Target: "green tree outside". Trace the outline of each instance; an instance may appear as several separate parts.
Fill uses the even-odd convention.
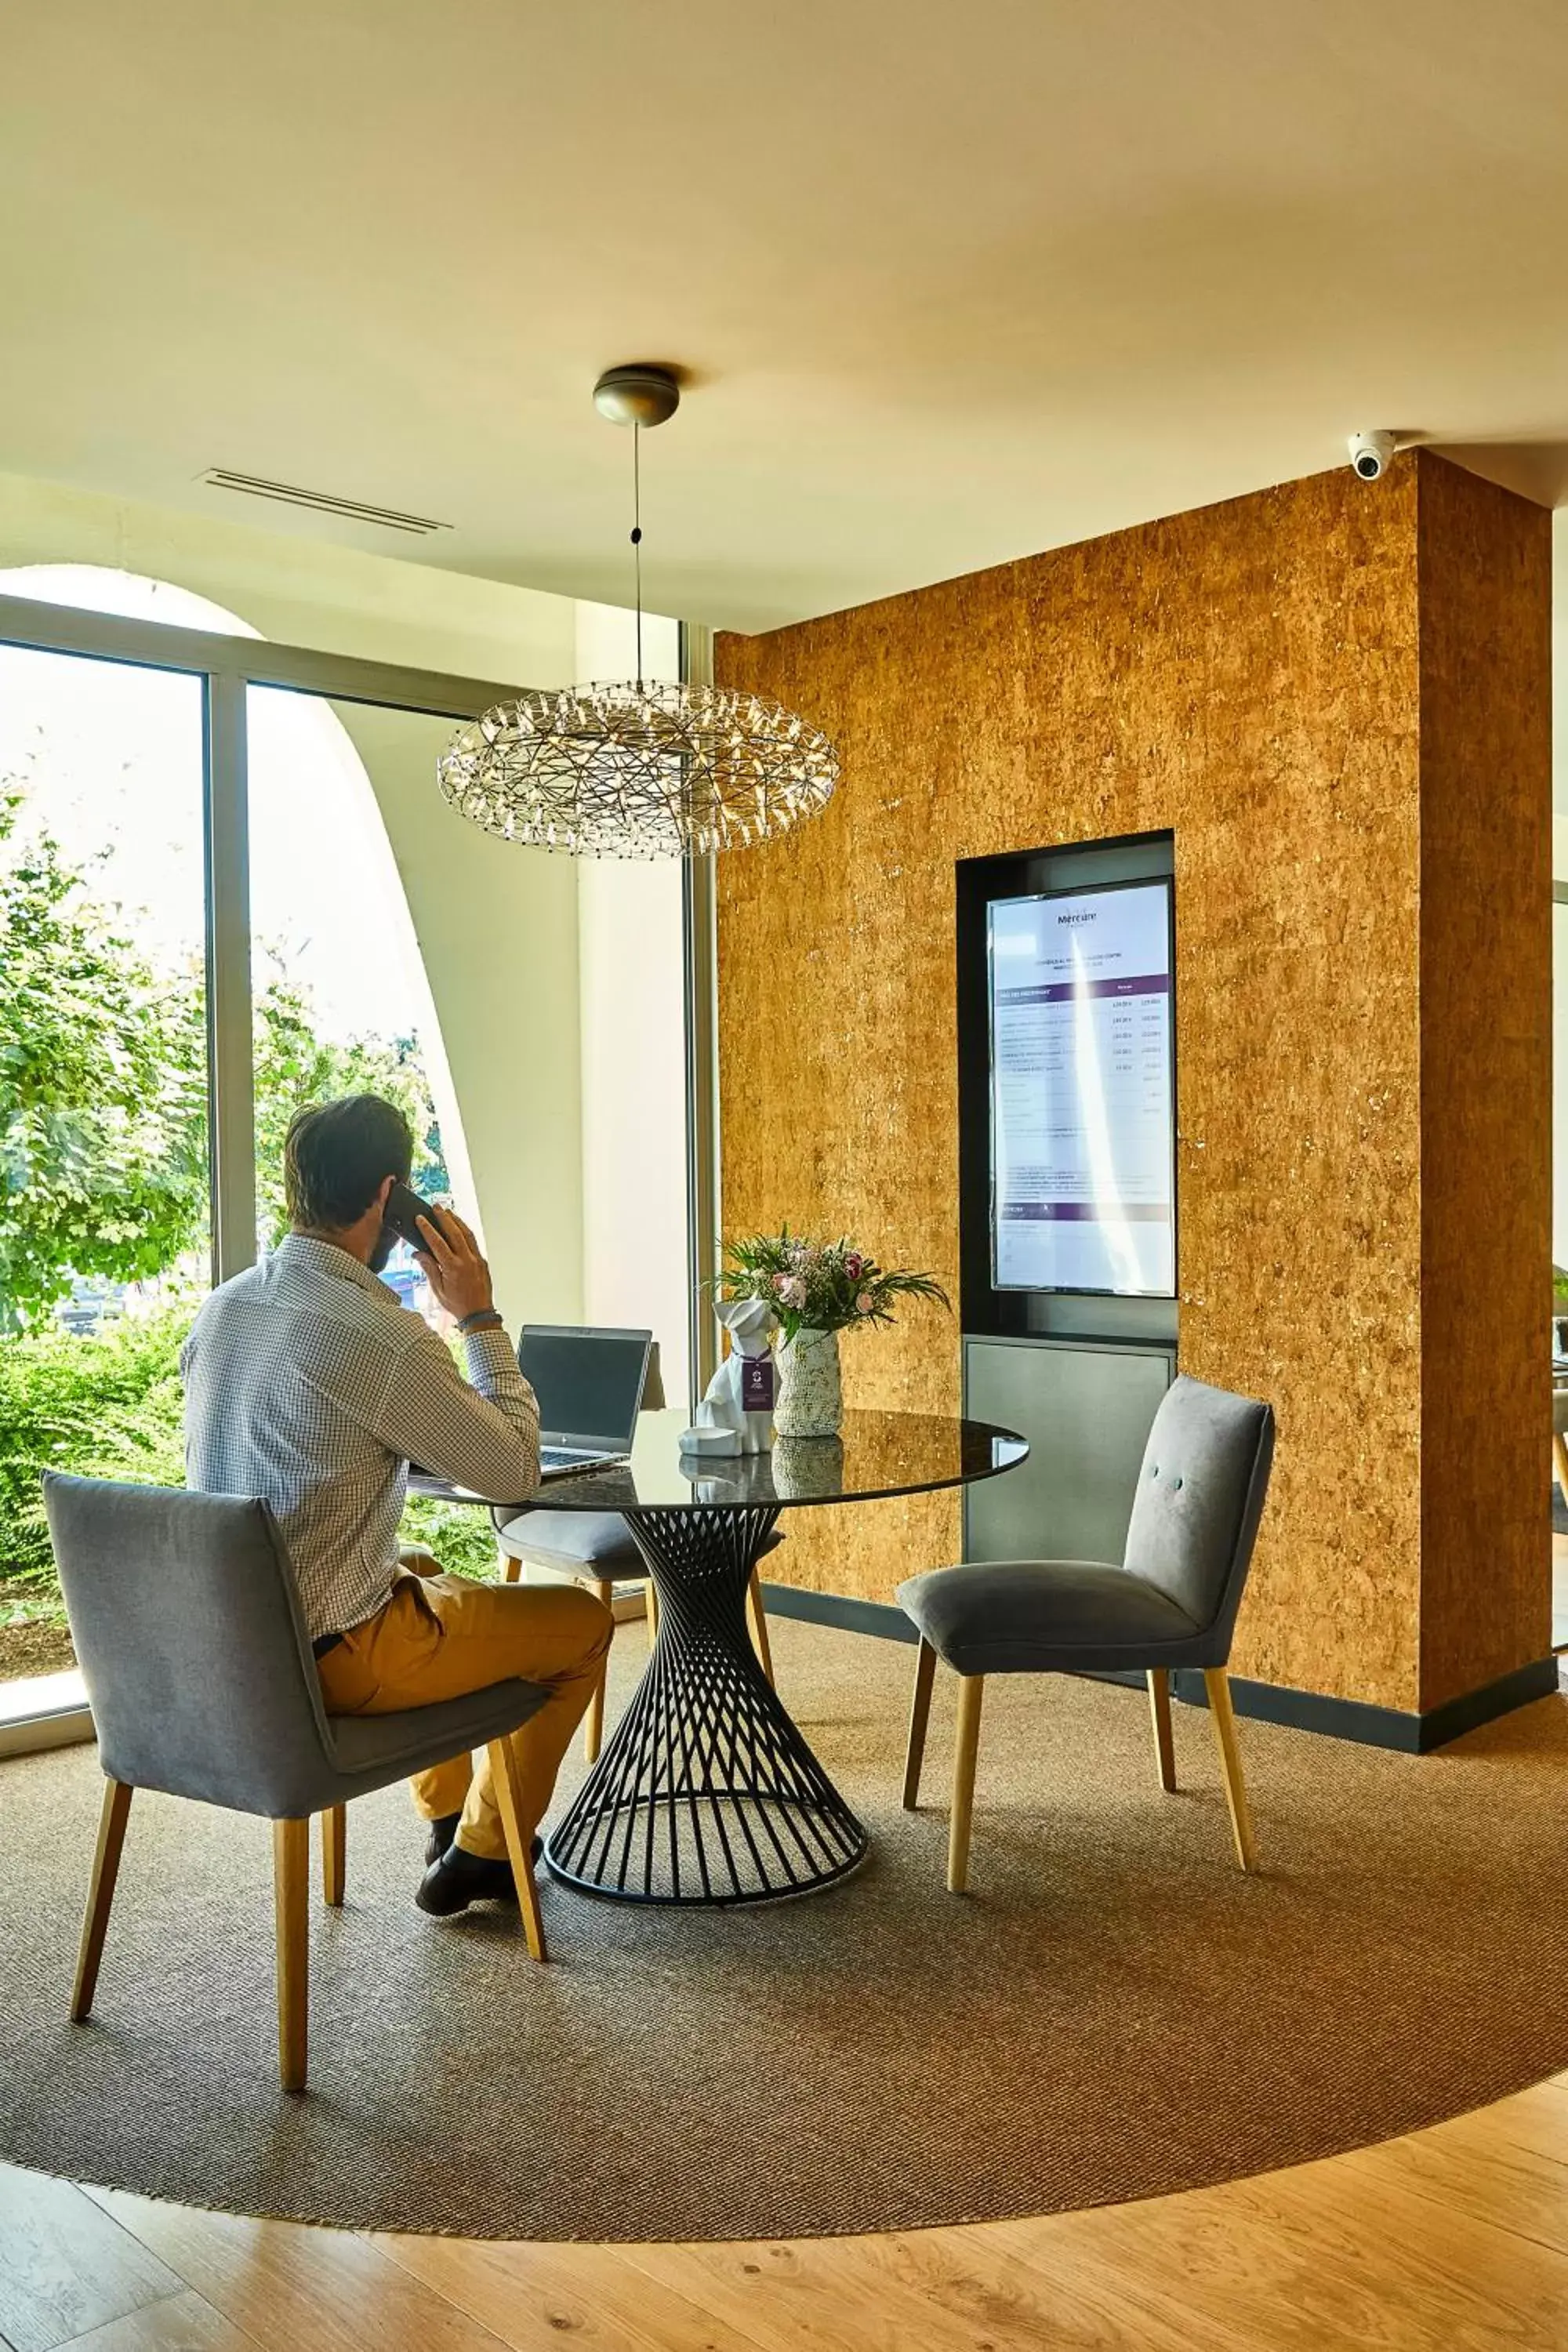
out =
[[[415,1039],[359,1038],[345,1045],[321,1040],[315,1033],[310,993],[279,971],[268,979],[255,1000],[254,1038],[255,1108],[258,1233],[264,1246],[272,1246],[286,1228],[282,1185],[283,1147],[289,1121],[300,1107],[350,1094],[371,1091],[394,1103],[404,1112],[415,1139],[413,1182],[424,1193],[449,1190],[435,1110]]]
[[[42,829],[23,829],[25,797],[19,785],[0,783],[0,1333],[17,1331],[68,1293],[74,1275],[129,1282],[156,1276],[176,1262],[205,1220],[205,1066],[202,1013],[174,976],[158,973]]]
[[[160,970],[130,935],[120,909],[95,896],[93,872],[72,866],[31,812],[20,783],[0,782],[0,1675],[7,1627],[61,1618],[38,1484],[47,1468],[176,1485],[184,1478],[178,1352],[204,1282],[208,1215],[205,1001],[201,970]],[[310,992],[274,955],[255,995],[254,1053],[259,1241],[269,1247],[285,1228],[280,1165],[286,1128],[298,1108],[349,1092],[375,1091],[402,1108],[416,1135],[415,1184],[428,1192],[448,1189],[437,1123],[416,1038],[327,1040],[317,1034]],[[168,1304],[79,1336],[63,1329],[52,1313],[79,1278],[125,1285],[162,1280]],[[444,1564],[479,1574],[489,1568],[489,1523],[425,1503],[410,1506],[408,1540],[437,1541]]]

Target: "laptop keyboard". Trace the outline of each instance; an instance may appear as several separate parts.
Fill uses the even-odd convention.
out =
[[[609,1453],[542,1445],[540,1452],[541,1470],[552,1470],[577,1467],[584,1469],[600,1466],[624,1460],[625,1456]]]

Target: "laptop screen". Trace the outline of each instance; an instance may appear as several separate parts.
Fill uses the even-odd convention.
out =
[[[647,1331],[524,1325],[519,1349],[520,1369],[533,1389],[539,1403],[542,1434],[550,1442],[619,1454],[630,1452],[642,1397],[651,1336]]]

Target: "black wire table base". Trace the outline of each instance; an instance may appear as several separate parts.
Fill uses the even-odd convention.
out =
[[[856,1868],[868,1850],[868,1833],[833,1786],[763,1675],[748,1633],[746,1601],[751,1572],[777,1517],[776,1507],[628,1510],[626,1518],[654,1582],[658,1601],[658,1639],[637,1691],[564,1819],[547,1841],[546,1860],[553,1876],[589,1894],[640,1904],[726,1905],[783,1899],[826,1887]]]

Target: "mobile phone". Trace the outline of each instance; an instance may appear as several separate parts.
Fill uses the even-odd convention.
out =
[[[409,1186],[400,1181],[395,1181],[384,1208],[384,1223],[390,1227],[416,1251],[428,1254],[428,1244],[417,1223],[421,1216],[430,1220],[438,1234],[446,1233],[439,1211],[415,1193]]]

